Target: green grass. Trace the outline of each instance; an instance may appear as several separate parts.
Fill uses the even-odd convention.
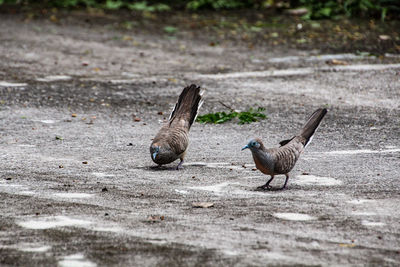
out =
[[[274,0],[55,0],[51,1],[47,0],[0,0],[0,6],[3,4],[10,4],[23,6],[32,5],[47,7],[68,8],[90,7],[111,10],[127,9],[144,12],[158,12],[174,10],[189,10],[194,11],[204,9],[220,10],[250,8],[256,9],[273,8],[280,10],[289,8],[306,7],[309,12],[302,18],[306,20],[313,19],[340,19],[344,14],[348,17],[358,17],[362,16],[366,18],[375,17],[380,17],[383,22],[388,17],[393,19],[399,17],[400,11],[400,0],[292,0],[288,1]],[[250,28],[251,31],[260,32],[260,26]],[[283,8],[281,3],[286,3]]]
[[[260,120],[265,119],[268,117],[263,113],[261,112],[265,111],[265,108],[260,107],[256,109],[251,108],[247,111],[239,112],[234,111],[228,112],[222,112],[210,113],[200,116],[198,116],[196,121],[200,123],[204,123],[221,124],[232,120],[236,118],[238,119],[238,124],[246,124],[259,121]]]

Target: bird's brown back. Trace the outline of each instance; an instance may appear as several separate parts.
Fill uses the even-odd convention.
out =
[[[304,144],[305,140],[302,136],[298,136],[293,138],[290,142],[285,145],[278,148],[274,148],[266,149],[266,152],[271,154],[273,158],[274,162],[274,174],[285,174],[290,172],[295,165],[300,156],[304,149]]]

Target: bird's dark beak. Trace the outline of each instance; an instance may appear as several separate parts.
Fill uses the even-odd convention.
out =
[[[250,147],[247,145],[245,146],[241,149],[242,151]]]

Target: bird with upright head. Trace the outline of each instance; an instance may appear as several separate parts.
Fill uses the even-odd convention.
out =
[[[284,185],[280,188],[274,190],[281,190],[285,188],[289,178],[289,172],[292,170],[300,156],[300,155],[311,141],[321,121],[327,112],[327,109],[322,108],[315,111],[310,117],[301,131],[300,134],[290,139],[286,140],[280,142],[281,147],[275,148],[265,148],[262,141],[258,138],[250,140],[248,144],[241,149],[250,149],[257,168],[263,173],[272,177],[266,183],[257,189],[268,190],[274,189],[269,185],[276,175],[284,174],[286,177]]]
[[[159,165],[169,164],[179,158],[180,162],[176,168],[177,170],[182,166],[188,145],[189,145],[189,131],[198,114],[199,109],[203,103],[202,96],[204,92],[196,85],[193,84],[184,88],[177,101],[173,110],[170,115],[168,122],[160,129],[155,138],[154,138],[150,147],[150,154],[153,161],[154,162]]]

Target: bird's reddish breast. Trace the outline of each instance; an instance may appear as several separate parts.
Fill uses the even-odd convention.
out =
[[[271,171],[263,165],[259,159],[255,156],[253,156],[253,158],[257,168],[258,169],[263,173],[268,175],[272,175]]]

